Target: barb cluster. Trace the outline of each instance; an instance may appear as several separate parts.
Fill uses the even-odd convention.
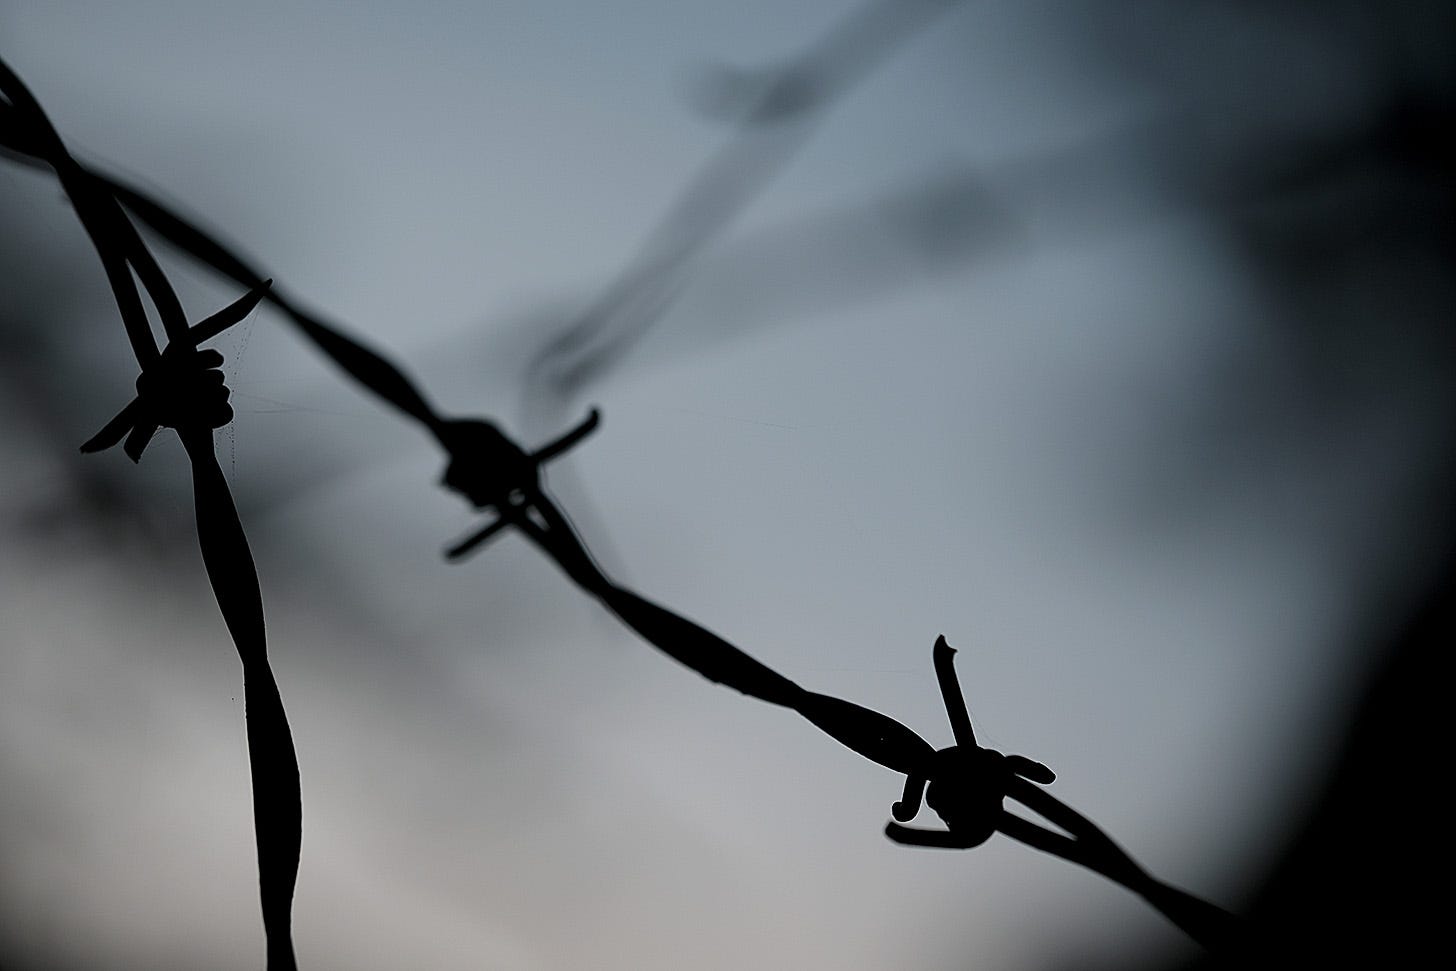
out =
[[[446,552],[447,558],[454,560],[467,556],[508,525],[523,525],[522,517],[548,503],[542,485],[542,465],[565,453],[594,431],[601,418],[594,408],[579,425],[547,445],[528,453],[508,438],[492,422],[481,420],[457,420],[446,423],[438,436],[449,453],[449,461],[440,481],[442,485],[463,495],[478,509],[496,511],[496,517],[483,527],[449,547]],[[543,516],[535,522],[540,527],[549,528]]]
[[[218,335],[247,317],[261,300],[267,283],[190,329],[184,343],[171,343],[152,364],[145,365],[136,383],[137,397],[120,411],[104,428],[80,447],[84,454],[111,448],[125,437],[124,451],[135,463],[159,427],[213,430],[230,423],[233,413],[221,368],[224,358],[217,350],[198,351],[196,345]]]

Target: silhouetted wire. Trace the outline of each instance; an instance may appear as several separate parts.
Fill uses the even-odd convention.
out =
[[[329,358],[349,375],[436,434],[443,421],[410,379],[384,358],[304,308],[275,285],[267,290],[265,298],[280,310]],[[224,276],[252,290],[261,286],[266,278],[237,253],[234,247],[221,243],[216,236],[135,187],[91,168],[82,169],[162,238]],[[45,166],[46,160],[33,139],[16,125],[0,125],[0,145],[34,165]]]
[[[138,381],[139,396],[88,445],[99,449],[127,437],[127,452],[136,461],[159,423],[175,428],[190,459],[199,543],[209,581],[244,668],[245,703],[261,901],[269,971],[291,971],[296,967],[291,938],[291,904],[299,864],[302,812],[298,766],[286,714],[267,657],[263,606],[255,566],[225,477],[215,455],[212,430],[231,418],[216,351],[197,352],[196,343],[241,320],[262,295],[256,291],[193,328],[189,328],[180,301],[112,194],[71,157],[41,107],[8,65],[0,60],[0,90],[10,103],[0,118],[8,135],[21,134],[20,142],[54,168],[104,266],[143,376]],[[136,270],[161,318],[169,340],[165,352],[157,348],[131,270]]]
[[[505,500],[520,478],[525,485],[537,480],[540,466],[571,449],[596,427],[596,412],[573,430],[531,454],[521,451],[489,422],[443,418],[399,368],[337,328],[303,309],[270,282],[261,294],[287,315],[318,348],[355,380],[426,427],[445,449],[467,495],[474,486],[485,490],[473,499],[482,508],[502,505],[503,518],[451,548],[452,559],[476,548],[506,525],[519,525],[518,519],[505,514]],[[168,242],[219,273],[245,286],[259,287],[263,276],[212,234],[139,189],[71,161],[72,167],[106,190]],[[0,145],[23,161],[39,167],[50,167],[45,146],[35,133],[17,123],[10,112],[0,109]],[[132,417],[125,410],[96,437],[102,441]]]
[[[567,519],[537,482],[519,482],[487,533],[494,536],[504,521],[514,525],[554,560],[573,581],[659,650],[710,680],[772,704],[790,708],[851,750],[906,777],[904,795],[895,805],[885,835],[901,844],[963,850],[983,843],[995,831],[1088,868],[1134,892],[1210,951],[1226,950],[1240,939],[1238,921],[1224,910],[1153,878],[1087,819],[1032,783],[1050,783],[1056,777],[1048,767],[1019,755],[1005,756],[977,745],[967,708],[953,671],[953,650],[939,637],[934,650],[934,666],[957,745],[938,751],[903,724],[881,713],[835,697],[810,692],[699,625],[613,582],[597,565]],[[948,825],[945,831],[915,830],[898,824],[914,818],[927,785],[926,800]],[[1033,823],[1001,808],[1008,796],[1060,827],[1066,834]],[[446,484],[462,486],[457,468]]]
[[[887,824],[886,835],[901,844],[962,850],[981,844],[996,830],[1040,850],[1086,867],[1136,893],[1206,949],[1223,952],[1242,938],[1238,921],[1226,911],[1150,876],[1092,822],[1031,782],[1050,783],[1055,776],[1045,765],[1018,755],[1007,756],[978,746],[952,667],[953,652],[942,637],[936,642],[935,667],[957,745],[938,751],[910,729],[890,717],[845,700],[808,691],[697,624],[613,583],[595,565],[549,500],[539,497],[546,528],[523,517],[518,525],[578,583],[652,645],[708,679],[764,701],[795,710],[821,730],[865,758],[906,775],[905,793],[891,811],[897,821]],[[947,824],[946,831],[919,830],[898,825],[916,816],[927,783],[926,799]],[[1001,807],[1008,796],[1066,831],[1066,835],[1031,822]]]
[[[612,581],[601,569],[565,515],[543,489],[541,466],[581,441],[596,425],[596,413],[555,442],[528,454],[487,421],[441,419],[397,368],[274,292],[268,295],[325,353],[362,384],[429,427],[451,458],[442,483],[496,516],[472,536],[452,546],[447,555],[454,560],[474,551],[507,527],[515,527],[557,563],[566,575],[656,648],[708,679],[773,704],[793,709],[830,736],[866,758],[907,776],[905,796],[893,807],[896,820],[909,820],[919,810],[920,788],[930,784],[929,801],[950,827],[944,831],[913,830],[891,822],[885,832],[899,843],[947,848],[978,846],[994,830],[1088,868],[1135,891],[1200,942],[1211,947],[1228,940],[1233,920],[1226,912],[1151,878],[1089,821],[1025,780],[1051,782],[1050,769],[1019,756],[1006,757],[976,745],[962,698],[957,711],[948,688],[948,654],[936,656],[938,672],[958,745],[938,751],[897,720],[842,699],[810,692],[709,631]],[[163,237],[223,274],[251,287],[261,276],[211,236],[136,190],[108,181],[118,197]],[[999,807],[1008,795],[1067,831],[1068,835],[1034,824]],[[25,141],[0,131],[0,143],[13,151],[35,154]],[[567,341],[539,357],[538,362],[572,349],[576,342]],[[977,811],[965,816],[967,793],[973,793]],[[621,299],[620,286],[606,295],[607,302]],[[994,800],[994,815],[986,812],[986,799]],[[936,650],[950,652],[941,639]]]

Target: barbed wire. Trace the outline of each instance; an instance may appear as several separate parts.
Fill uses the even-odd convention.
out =
[[[113,194],[71,156],[35,98],[5,62],[0,60],[1,128],[27,146],[33,157],[55,170],[103,265],[141,372],[137,382],[138,396],[81,449],[95,452],[120,443],[135,462],[160,426],[173,427],[186,450],[192,471],[198,541],[213,593],[242,663],[260,890],[269,971],[293,971],[296,967],[291,935],[291,909],[301,850],[302,804],[298,765],[286,712],[268,659],[263,604],[255,565],[227,481],[215,454],[213,431],[232,419],[218,351],[199,351],[197,346],[240,321],[259,303],[266,281],[230,306],[190,328],[179,298]],[[156,345],[133,273],[141,280],[160,317],[169,342],[164,350]]]
[[[934,663],[957,744],[940,751],[891,717],[837,697],[810,692],[707,629],[621,585],[606,574],[544,483],[544,465],[584,441],[600,424],[598,411],[541,448],[526,450],[487,419],[451,417],[441,412],[402,368],[287,292],[211,231],[144,191],[70,158],[27,94],[6,68],[6,104],[0,103],[0,146],[24,163],[55,168],[102,257],[145,379],[153,374],[188,407],[194,407],[216,357],[196,354],[195,346],[240,319],[259,301],[269,301],[334,365],[385,403],[422,426],[440,445],[448,462],[441,482],[491,518],[445,551],[449,560],[463,560],[508,528],[523,534],[577,585],[658,650],[706,678],[763,701],[788,708],[864,758],[907,776],[885,833],[899,844],[950,849],[971,849],[997,832],[1092,870],[1136,893],[1209,949],[1228,946],[1239,934],[1229,913],[1151,877],[1095,825],[1040,787],[1053,781],[1051,769],[1021,756],[1006,756],[977,745],[944,637],[935,644]],[[629,267],[580,318],[533,359],[531,373],[560,396],[580,387],[646,331],[658,301],[642,298],[674,285],[683,267],[764,184],[807,131],[812,114],[910,27],[953,2],[914,3],[915,16],[895,21],[894,4],[872,3],[799,62],[762,76],[725,101],[745,132],[693,179]],[[83,448],[92,451],[126,440],[126,451],[136,460],[157,425],[176,427],[193,463],[199,534],[215,593],[248,671],[277,699],[263,644],[256,574],[207,433],[188,424],[139,383],[139,396]],[[287,908],[298,863],[298,828],[293,828],[292,870],[285,868],[286,827],[275,818],[284,791],[272,774],[291,764],[296,795],[297,769],[280,700],[254,736],[254,702],[249,694],[249,736],[270,971],[292,967]],[[235,307],[189,329],[162,273],[124,213],[129,212],[171,246],[250,291]],[[135,269],[160,311],[170,342],[162,353],[151,342],[127,264]],[[904,826],[920,809],[922,795],[948,828],[927,831]],[[1004,808],[1009,797],[1051,824],[1036,824]],[[763,131],[782,125],[766,142]]]

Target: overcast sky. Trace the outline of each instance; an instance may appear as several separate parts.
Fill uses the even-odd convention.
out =
[[[402,361],[447,411],[489,416],[533,446],[600,406],[602,430],[550,469],[549,483],[610,572],[806,686],[886,711],[940,747],[952,742],[929,660],[938,633],[951,641],[982,742],[1053,766],[1053,793],[1093,818],[1159,877],[1234,909],[1255,886],[1330,758],[1343,712],[1366,666],[1347,631],[1399,597],[1402,567],[1421,555],[1420,489],[1446,428],[1448,347],[1429,341],[1432,277],[1416,243],[1348,232],[1415,191],[1350,148],[1429,66],[1414,15],[1371,22],[1363,7],[1029,3],[905,4],[917,19],[853,56],[819,115],[748,145],[733,126],[732,95],[814,44],[856,7],[837,2],[626,0],[598,3],[49,3],[0,2],[0,53],[28,83],[77,154],[134,178],[225,233],[296,293]],[[311,969],[1042,968],[1108,965],[1191,946],[1126,890],[1002,837],[967,854],[906,850],[880,834],[903,780],[845,751],[797,717],[710,684],[635,639],[520,538],[506,537],[459,566],[439,556],[477,517],[435,485],[443,460],[423,434],[360,394],[267,308],[220,341],[238,419],[216,438],[259,563],[274,662],[300,751],[306,830],[295,914],[299,965]],[[129,397],[135,368],[95,255],[51,178],[0,163],[0,436],[0,953],[25,968],[254,968],[262,963],[239,671],[196,555],[184,453],[164,435],[141,463],[74,451]],[[602,326],[626,348],[570,388],[543,382],[530,363],[636,260],[679,252],[702,229],[674,278]],[[729,159],[730,215],[660,225],[713,159]],[[167,253],[188,310],[200,318],[238,293]]]

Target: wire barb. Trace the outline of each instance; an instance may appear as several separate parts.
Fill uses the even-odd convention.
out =
[[[137,381],[137,395],[95,435],[80,446],[80,451],[89,454],[110,448],[125,438],[124,452],[137,463],[158,427],[223,427],[234,415],[227,401],[229,394],[221,374],[222,355],[214,350],[198,352],[196,346],[215,337],[245,319],[265,295],[271,279],[189,329],[185,344],[169,344],[154,363],[145,365]]]

